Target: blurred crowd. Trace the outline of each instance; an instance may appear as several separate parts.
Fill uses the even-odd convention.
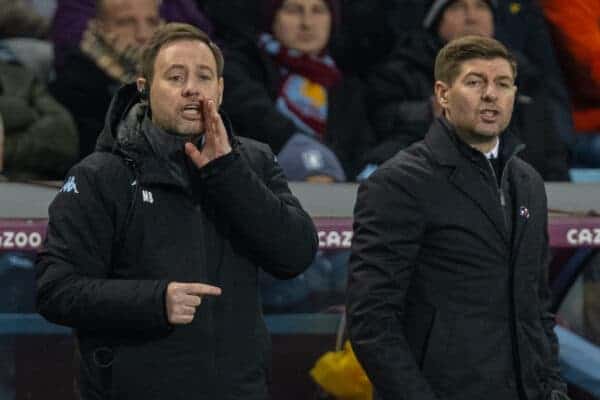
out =
[[[518,60],[518,93],[511,128],[527,147],[521,155],[548,181],[568,181],[570,167],[600,167],[600,24],[600,4],[585,0],[385,0],[0,0],[0,153],[0,172],[8,179],[61,180],[70,166],[93,151],[112,97],[119,86],[136,78],[140,50],[160,24],[170,21],[188,22],[207,32],[225,50],[225,94],[221,113],[231,121],[235,133],[268,143],[278,155],[281,166],[290,180],[328,183],[361,180],[398,151],[423,138],[431,122],[441,111],[433,97],[433,65],[437,51],[448,41],[469,34],[495,37],[511,48]]]

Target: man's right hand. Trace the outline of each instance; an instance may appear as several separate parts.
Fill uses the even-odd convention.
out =
[[[192,323],[197,307],[201,304],[203,296],[219,296],[222,290],[218,287],[200,283],[188,283],[172,282],[168,284],[166,292],[166,310],[169,323],[174,325],[187,324]]]

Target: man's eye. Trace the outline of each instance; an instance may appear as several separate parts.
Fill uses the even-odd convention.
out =
[[[204,81],[208,81],[212,79],[213,78],[209,75],[201,75],[200,78],[200,80]]]
[[[477,86],[479,85],[481,81],[475,80],[469,80],[465,83],[469,86]]]
[[[168,77],[168,80],[175,82],[179,82],[183,80],[183,77],[180,75],[175,75]]]

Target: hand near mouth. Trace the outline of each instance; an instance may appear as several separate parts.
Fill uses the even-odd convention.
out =
[[[185,151],[187,155],[198,168],[202,168],[210,162],[231,152],[232,150],[225,127],[213,100],[201,100],[205,131],[204,133],[205,137],[204,145],[200,151],[191,141],[185,144]]]

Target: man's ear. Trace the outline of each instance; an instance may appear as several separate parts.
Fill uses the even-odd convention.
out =
[[[140,93],[144,91],[146,88],[147,81],[146,79],[142,77],[138,77],[136,81],[136,85],[138,90]]]
[[[447,108],[448,100],[448,92],[449,86],[445,83],[439,80],[435,82],[434,89],[435,95],[438,102],[441,106],[443,109]]]

